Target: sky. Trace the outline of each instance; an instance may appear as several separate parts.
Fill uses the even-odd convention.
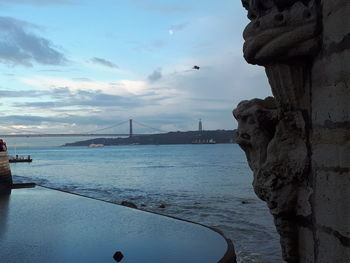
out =
[[[242,54],[242,32],[247,22],[246,13],[239,0],[202,1],[184,0],[0,0],[0,134],[27,132],[54,133],[75,133],[95,131],[131,119],[164,131],[179,131],[196,130],[201,118],[204,130],[223,129],[233,129],[238,126],[232,115],[233,108],[242,100],[270,96],[270,90],[263,68],[246,64]],[[126,124],[104,132],[129,132]],[[152,132],[134,123],[134,132]],[[200,69],[191,69],[196,64]]]

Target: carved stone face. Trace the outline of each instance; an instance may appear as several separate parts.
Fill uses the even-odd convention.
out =
[[[318,19],[318,8],[314,0],[242,0],[243,5],[248,11],[248,17],[251,21],[247,26],[243,34],[245,41],[243,50],[245,59],[252,64],[257,64],[265,66],[273,63],[286,61],[292,58],[307,56],[314,56],[318,51],[319,44],[318,37],[320,29]]]
[[[266,158],[266,152],[267,146],[274,134],[277,111],[276,113],[276,107],[275,100],[271,97],[264,100],[259,99],[255,99],[248,101],[242,101],[233,112],[234,116],[237,120],[238,124],[237,135],[236,141],[245,152],[250,166],[253,171],[259,168]]]

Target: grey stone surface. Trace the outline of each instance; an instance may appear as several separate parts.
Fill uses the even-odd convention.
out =
[[[8,155],[6,151],[1,151],[0,154],[0,195],[7,195],[11,193],[12,183],[12,177],[8,159]]]
[[[299,245],[300,257],[300,262],[307,263],[312,263],[314,262],[314,258],[313,239],[313,232],[308,228],[303,227],[299,227],[299,236],[301,236],[304,238],[300,239]]]
[[[313,200],[314,236],[315,258],[315,262],[349,262],[350,256],[350,127],[350,65],[350,2],[342,0],[322,1],[322,25],[323,29],[322,40],[323,46],[319,56],[315,59],[312,70],[312,125],[313,131],[311,135],[312,165],[312,174],[314,194]]]
[[[350,98],[350,0],[265,0],[242,0],[251,21],[244,31],[244,56],[249,63],[260,65],[265,67],[276,105],[271,114],[263,100],[253,100],[240,103],[234,113],[239,125],[238,130],[242,138],[237,141],[246,153],[248,162],[254,173],[254,189],[258,196],[266,201],[275,219],[276,227],[281,236],[281,244],[284,258],[287,262],[340,263],[350,262]]]
[[[343,176],[347,174],[334,171],[317,170],[317,178],[315,187],[315,198],[318,202],[314,202],[315,217],[317,226],[329,228],[338,233],[345,239],[350,239],[350,229],[349,225],[350,215],[350,190],[349,192],[350,184],[350,180],[344,180]],[[335,238],[341,238],[340,236]]]
[[[326,228],[322,228],[324,229],[317,230],[316,233],[318,243],[317,244],[317,262],[328,263],[348,263],[350,258],[350,249],[344,249],[344,244],[342,244],[333,232]]]

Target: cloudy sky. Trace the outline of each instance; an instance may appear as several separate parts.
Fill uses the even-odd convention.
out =
[[[167,131],[198,129],[198,119],[202,119],[204,129],[232,129],[236,127],[231,112],[240,100],[271,95],[262,67],[248,65],[242,58],[242,30],[248,22],[245,11],[238,0],[203,1],[183,0],[0,0],[0,106],[0,133],[12,133],[20,130],[48,133],[65,133],[98,130],[132,118],[142,123]],[[126,132],[129,128],[125,125],[107,132]],[[145,128],[135,124],[135,132],[146,132]],[[195,65],[201,66],[199,70],[191,69]]]

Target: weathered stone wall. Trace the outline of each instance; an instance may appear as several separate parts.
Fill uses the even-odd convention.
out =
[[[324,0],[321,2],[322,8],[322,48],[313,65],[312,72],[312,109],[311,113],[312,119],[311,147],[312,151],[312,183],[313,193],[311,200],[313,214],[312,225],[314,252],[306,251],[302,255],[305,262],[350,262],[350,0]],[[305,239],[303,234],[300,239]]]
[[[244,6],[248,11],[248,16],[251,21],[244,31],[244,56],[249,63],[264,66],[274,97],[263,100],[256,99],[241,102],[234,111],[234,115],[238,122],[238,142],[245,152],[250,166],[254,173],[253,187],[257,195],[266,202],[274,218],[276,227],[281,237],[281,246],[284,259],[289,263],[350,263],[350,0],[242,0]]]
[[[0,151],[0,195],[7,195],[11,193],[12,183],[12,177],[8,159],[8,155],[6,151]]]

